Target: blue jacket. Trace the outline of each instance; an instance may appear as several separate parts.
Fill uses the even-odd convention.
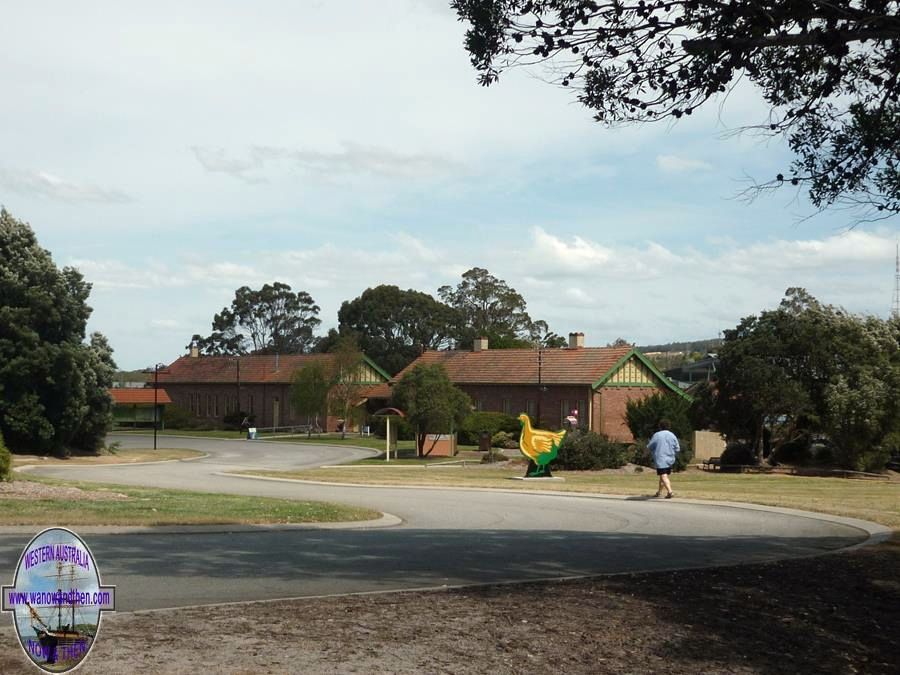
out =
[[[676,453],[680,452],[680,446],[677,438],[671,431],[665,430],[660,430],[653,435],[648,444],[648,449],[650,450],[653,461],[655,467],[660,469],[672,467],[676,459]]]

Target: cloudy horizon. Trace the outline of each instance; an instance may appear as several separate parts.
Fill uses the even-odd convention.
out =
[[[133,369],[178,358],[193,333],[208,334],[213,315],[231,302],[236,288],[280,281],[310,293],[322,309],[320,335],[336,324],[339,304],[382,282],[433,294],[474,266],[486,268],[525,296],[530,314],[561,334],[582,330],[589,346],[601,346],[619,337],[642,345],[715,337],[745,316],[776,306],[788,287],[803,287],[823,302],[886,318],[892,299],[898,219],[856,224],[853,214],[836,208],[818,215],[802,194],[787,188],[745,201],[742,192],[786,169],[791,157],[782,143],[728,131],[763,120],[767,111],[754,89],[740,86],[724,101],[674,125],[645,125],[611,130],[596,124],[570,91],[540,81],[540,71],[507,71],[494,87],[480,88],[462,45],[464,27],[445,3],[396,0],[384,3],[297,3],[166,2],[136,7],[107,2],[39,2],[11,7],[0,33],[2,91],[12,93],[0,131],[0,204],[32,227],[58,266],[75,265],[92,285],[90,328],[108,336],[120,368]]]

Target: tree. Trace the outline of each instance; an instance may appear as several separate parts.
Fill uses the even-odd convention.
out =
[[[314,343],[313,331],[322,323],[317,316],[320,310],[310,295],[304,291],[294,293],[289,285],[275,281],[273,285],[265,284],[260,290],[253,290],[246,286],[237,289],[230,308],[226,307],[214,316],[212,324],[213,332],[206,338],[194,334],[192,340],[203,354],[216,355],[271,354],[277,353],[286,354],[309,352]]]
[[[58,270],[49,252],[41,248],[30,226],[16,219],[4,209],[0,209],[0,392],[0,432],[12,450],[67,454],[71,448],[94,451],[101,445],[111,422],[111,402],[108,391],[115,369],[111,350],[105,338],[98,333],[93,334],[89,345],[84,343],[86,324],[92,310],[87,304],[91,287],[77,270],[67,267]]]
[[[745,79],[758,87],[770,108],[770,117],[756,128],[764,133],[785,137],[795,156],[787,176],[780,174],[762,187],[776,187],[786,182],[807,187],[812,201],[819,208],[838,202],[863,203],[876,210],[896,215],[900,208],[900,7],[896,0],[780,1],[737,0],[728,3],[693,0],[652,0],[627,3],[617,0],[454,0],[451,4],[468,27],[464,43],[483,85],[493,84],[506,67],[543,63],[551,67],[553,82],[579,90],[578,98],[604,125],[671,120],[688,115]]]
[[[715,427],[731,438],[748,440],[761,460],[768,442],[773,452],[786,444],[825,433],[835,445],[837,462],[848,468],[877,465],[885,437],[900,428],[900,403],[894,393],[900,385],[897,333],[892,323],[873,317],[858,317],[830,305],[823,305],[801,288],[791,288],[777,309],[743,319],[736,329],[725,331],[725,340],[720,349],[716,380],[701,400],[706,402],[708,414]]]
[[[343,302],[338,313],[340,334],[353,334],[357,336],[360,348],[377,363],[391,373],[397,373],[416,358],[422,349],[439,349],[449,347],[454,328],[456,316],[454,310],[425,293],[410,289],[404,291],[393,285],[382,285],[367,289],[355,300]]]
[[[675,469],[681,471],[688,465],[693,457],[693,435],[694,427],[690,418],[691,400],[685,397],[662,392],[653,395],[640,400],[631,400],[626,403],[626,422],[639,447],[645,450],[642,453],[649,465],[650,458],[645,446],[649,440],[659,429],[659,422],[664,419],[670,422],[670,429],[680,441],[681,450],[676,457]]]
[[[427,365],[419,364],[405,374],[393,388],[392,397],[395,405],[405,413],[406,419],[415,429],[417,453],[420,458],[431,452],[425,450],[425,441],[427,433],[445,433],[452,432],[460,425],[471,410],[472,404],[468,396],[452,384],[441,364]]]
[[[316,427],[319,421],[319,416],[324,414],[327,410],[330,382],[328,374],[323,364],[319,362],[313,362],[300,369],[294,374],[291,391],[292,401],[294,408],[298,414],[307,416],[308,424],[308,436],[311,436],[314,418]]]
[[[344,439],[347,428],[356,421],[360,411],[358,404],[363,397],[361,392],[366,386],[361,384],[361,371],[364,361],[355,339],[351,337],[341,337],[332,352],[333,357],[329,381],[328,408],[331,414],[343,420],[341,431]]]
[[[493,276],[486,269],[473,268],[462,274],[462,281],[454,288],[448,285],[442,286],[438,291],[440,298],[457,312],[457,323],[454,334],[454,340],[458,347],[469,348],[476,337],[487,337],[490,346],[498,348],[526,347],[547,338],[558,337],[548,331],[547,323],[540,321],[534,322],[528,314],[524,298],[504,281]]]

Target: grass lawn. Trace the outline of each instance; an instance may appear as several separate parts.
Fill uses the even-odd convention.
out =
[[[673,475],[673,488],[679,498],[745,502],[807,510],[870,520],[900,531],[900,482],[755,474],[735,474],[691,470]],[[250,474],[321,481],[359,484],[449,486],[531,490],[544,490],[619,495],[651,495],[657,490],[657,477],[651,469],[638,474],[615,474],[599,472],[557,471],[553,474],[566,480],[543,483],[510,480],[524,475],[524,465],[493,467],[482,465],[431,467],[424,466],[419,470],[403,467],[390,467],[382,460],[379,467],[354,465],[343,468],[327,468],[290,472],[246,472]]]
[[[126,464],[130,463],[145,462],[179,460],[200,457],[205,454],[195,450],[171,448],[160,448],[156,450],[150,449],[118,449],[113,453],[98,455],[81,455],[63,459],[45,456],[12,454],[13,467],[30,465],[53,466]]]
[[[312,502],[124,486],[86,483],[31,477],[28,481],[17,480],[13,485],[23,483],[35,492],[27,500],[7,498],[0,489],[0,525],[149,525],[224,524],[274,524],[358,521],[378,518],[382,514],[372,510],[322,502]],[[90,491],[87,496],[56,494],[57,490],[72,487]],[[109,497],[105,499],[87,498],[97,494]]]

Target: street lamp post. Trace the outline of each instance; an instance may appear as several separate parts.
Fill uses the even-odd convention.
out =
[[[153,447],[155,451],[157,448],[158,412],[158,377],[161,367],[163,373],[168,373],[169,371],[165,369],[165,364],[156,363],[152,369],[147,368],[144,372],[148,373],[152,371],[154,375],[154,396],[153,419]]]

